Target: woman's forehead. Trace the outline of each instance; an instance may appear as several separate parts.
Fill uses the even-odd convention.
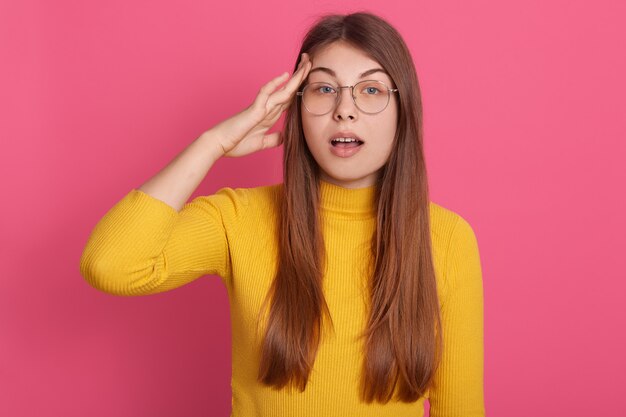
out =
[[[380,63],[370,57],[363,51],[355,47],[343,43],[337,42],[327,46],[316,53],[311,57],[312,67],[307,77],[315,79],[326,79],[331,78],[341,82],[348,82],[349,80],[374,79],[386,80],[390,82],[391,78]]]

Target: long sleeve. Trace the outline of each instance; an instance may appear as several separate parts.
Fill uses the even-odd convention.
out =
[[[184,285],[203,275],[218,275],[225,280],[230,279],[231,269],[228,239],[228,232],[237,227],[237,221],[247,206],[247,195],[243,189],[222,188],[213,195],[198,197],[183,206],[179,213],[172,207],[142,191],[134,189],[112,207],[95,226],[83,251],[80,262],[80,271],[89,284],[98,289],[115,295],[130,296],[152,294],[167,291]]]
[[[483,315],[484,315],[482,273],[478,244],[473,230],[466,220],[459,216],[452,232],[446,266],[446,279],[450,288],[442,306],[443,355],[441,364],[435,376],[433,386],[430,391],[430,416],[435,417],[485,417],[484,396],[484,346],[483,334],[484,330]]]

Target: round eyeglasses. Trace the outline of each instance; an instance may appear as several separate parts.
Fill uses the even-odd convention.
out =
[[[323,115],[328,113],[334,109],[339,101],[339,91],[344,88],[350,88],[353,101],[357,108],[361,111],[367,114],[374,114],[382,112],[387,106],[389,102],[391,94],[397,92],[399,89],[390,89],[386,84],[381,81],[375,80],[366,80],[358,83],[353,86],[335,86],[329,83],[319,82],[308,84],[302,90],[297,92],[297,95],[302,97],[302,101],[304,106],[307,111],[315,115]]]

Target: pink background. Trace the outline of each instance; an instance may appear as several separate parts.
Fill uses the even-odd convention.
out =
[[[293,66],[301,37],[319,13],[368,9],[388,19],[400,31],[412,51],[423,91],[427,156],[432,200],[466,217],[477,233],[483,266],[485,299],[485,398],[489,416],[622,416],[626,414],[625,258],[626,62],[625,3],[619,0],[433,1],[357,1],[341,3],[304,0],[254,2],[185,0],[180,2],[111,0],[105,2],[2,0],[0,7],[0,176],[2,195],[0,222],[0,416],[227,416],[230,411],[230,327],[227,293],[216,277],[205,277],[172,292],[147,297],[121,298],[94,291],[79,274],[79,259],[92,228],[112,205],[159,170],[203,131],[250,104],[261,84]],[[194,195],[210,194],[223,186],[252,187],[281,181],[281,147],[243,158],[219,160]]]

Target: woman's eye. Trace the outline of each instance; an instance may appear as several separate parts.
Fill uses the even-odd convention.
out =
[[[319,88],[319,91],[323,93],[333,93],[334,91],[334,89],[332,87],[328,86],[323,86]]]
[[[366,87],[365,90],[368,94],[375,94],[379,91],[378,88],[374,87]]]

